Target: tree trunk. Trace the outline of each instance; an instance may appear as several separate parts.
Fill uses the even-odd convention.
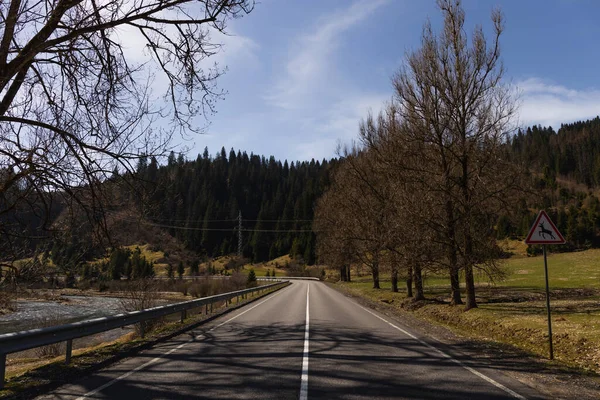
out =
[[[392,289],[391,287],[392,292],[398,292],[398,266],[397,255],[392,251],[391,257],[390,262],[391,260],[391,281]]]
[[[413,270],[412,266],[409,265],[407,269],[407,277],[406,281],[407,293],[407,297],[412,299],[413,295],[413,290],[412,286],[413,278]]]
[[[392,292],[398,292],[398,273],[397,269],[394,268],[392,272],[391,279],[392,288]]]
[[[472,257],[473,251],[473,242],[471,230],[471,196],[468,185],[469,179],[469,174],[468,167],[469,159],[468,154],[464,154],[461,161],[462,165],[462,174],[461,187],[463,195],[465,220],[464,225],[463,223],[465,248],[464,253],[464,263],[466,290],[467,297],[466,300],[466,311],[477,307],[474,282]],[[466,140],[466,135],[462,134],[463,144],[463,149],[467,149]]]
[[[458,305],[463,304],[461,297],[460,288],[459,274],[457,266],[450,270],[451,293],[452,296],[451,305]]]
[[[373,287],[375,289],[380,289],[379,276],[379,265],[377,256],[375,256],[372,262],[372,264],[371,269],[372,267]]]
[[[414,273],[414,277],[415,289],[416,295],[414,299],[416,301],[425,299],[423,287],[422,273],[422,269],[420,265],[420,264],[417,263],[413,269]]]
[[[341,281],[345,281],[347,280],[347,276],[346,269],[347,268],[344,264],[340,269],[340,277]]]
[[[451,202],[447,202],[446,209],[447,207],[447,214],[449,222],[448,233],[449,244],[448,249],[448,255],[451,290],[451,305],[458,305],[463,304],[461,297],[460,289],[459,270],[458,265],[456,245],[454,240],[455,236],[455,231],[453,223],[449,223],[452,218],[453,220],[453,214]]]
[[[469,310],[473,308],[477,308],[474,280],[473,269],[473,265],[471,261],[472,248],[473,246],[472,241],[472,237],[470,231],[467,231],[465,235],[465,262],[464,269],[465,273],[466,295],[466,305],[465,309]],[[466,229],[469,229],[468,223]]]
[[[351,267],[349,264],[346,269],[347,276],[346,280],[347,282],[351,282]]]
[[[473,308],[477,308],[477,304],[475,296],[475,288],[474,283],[473,268],[470,263],[465,266],[465,279],[467,296],[466,299],[466,305],[465,310],[469,310]]]

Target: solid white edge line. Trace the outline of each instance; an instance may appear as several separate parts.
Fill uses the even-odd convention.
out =
[[[430,349],[435,351],[444,357],[452,361],[473,374],[509,394],[515,398],[522,400],[527,400],[525,397],[517,393],[491,378],[468,366],[439,349],[420,339],[409,332],[401,328],[390,322],[364,307],[356,303],[355,304],[359,307],[384,322]]]
[[[186,345],[198,339],[203,337],[203,335],[199,335],[188,340],[174,348],[168,351],[161,356],[154,358],[147,362],[127,372],[91,391],[75,399],[78,400],[83,400],[96,394],[101,391],[126,378],[152,364],[161,360],[165,356],[169,355],[185,346]],[[210,329],[206,332],[211,332],[220,327],[232,321],[268,301],[280,294],[283,291],[280,291],[250,308]]]
[[[310,282],[307,286],[306,305],[306,319],[305,326],[304,345],[302,367],[301,382],[299,400],[307,400],[308,394],[308,378],[309,356],[309,323],[310,319],[309,310],[309,296]]]

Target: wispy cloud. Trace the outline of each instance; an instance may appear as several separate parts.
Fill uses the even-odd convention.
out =
[[[538,124],[544,126],[552,126],[555,130],[559,128],[561,123],[566,123],[595,117],[600,114],[600,90],[595,89],[577,90],[571,89],[564,86],[547,82],[537,78],[532,78],[516,83],[520,93],[520,105],[519,114],[521,123],[527,125]]]
[[[295,109],[304,105],[307,96],[313,95],[325,86],[331,78],[331,73],[335,72],[332,67],[332,56],[339,44],[342,34],[366,19],[376,10],[388,2],[388,0],[363,0],[354,2],[350,7],[319,17],[308,33],[300,35],[290,49],[292,55],[288,61],[283,76],[279,78],[265,96],[267,102],[272,105],[286,109]]]
[[[332,105],[323,116],[312,122],[313,129],[308,131],[306,135],[296,138],[295,143],[296,154],[298,159],[302,160],[327,158],[331,157],[339,144],[348,144],[358,137],[358,129],[360,120],[366,117],[369,111],[377,114],[383,107],[385,103],[391,99],[391,95],[381,94],[355,94]]]

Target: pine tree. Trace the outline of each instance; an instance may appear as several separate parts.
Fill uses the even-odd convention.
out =
[[[255,287],[257,284],[257,278],[254,269],[250,269],[247,280],[247,287]]]
[[[199,260],[195,259],[197,260],[193,260],[190,266],[190,275],[195,276],[199,275]]]

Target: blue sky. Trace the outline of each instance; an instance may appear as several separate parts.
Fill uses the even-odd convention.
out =
[[[193,158],[207,146],[213,155],[223,147],[291,160],[308,160],[334,157],[337,142],[347,143],[357,136],[358,122],[371,110],[377,112],[383,103],[392,96],[391,78],[403,61],[406,52],[418,48],[423,24],[429,17],[435,30],[441,26],[441,17],[434,0],[261,0],[252,13],[229,24],[230,37],[214,37],[225,46],[214,59],[229,70],[220,78],[219,87],[229,92],[225,99],[217,103],[217,114],[209,117],[210,123],[204,134],[182,143],[189,148],[188,158]],[[506,29],[501,42],[506,81],[520,90],[518,125],[539,124],[559,128],[561,123],[594,117],[600,113],[600,2],[579,0],[464,0],[467,33],[479,22],[489,33],[491,9],[499,5],[506,17]]]

